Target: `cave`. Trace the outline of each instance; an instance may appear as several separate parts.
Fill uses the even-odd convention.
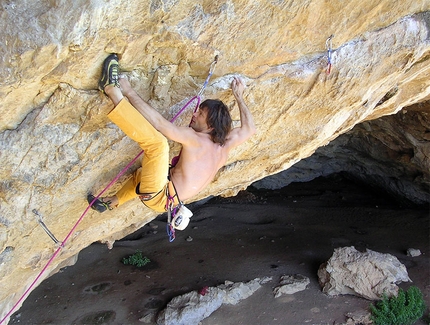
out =
[[[156,315],[177,295],[230,281],[248,281],[255,278],[270,277],[272,281],[247,299],[234,306],[223,306],[198,324],[204,325],[231,324],[301,324],[305,322],[345,324],[347,317],[368,309],[370,302],[363,298],[351,296],[328,297],[321,292],[316,274],[319,266],[329,258],[335,248],[352,246],[363,252],[368,249],[391,254],[399,259],[406,267],[414,285],[423,291],[425,302],[429,305],[429,242],[430,238],[428,188],[419,182],[429,177],[427,172],[411,162],[418,148],[406,145],[399,133],[405,134],[409,129],[420,130],[415,121],[422,121],[421,137],[429,134],[428,114],[413,107],[406,112],[360,125],[286,171],[256,182],[233,197],[214,196],[192,204],[194,215],[188,228],[178,234],[174,242],[169,242],[165,229],[167,215],[162,214],[138,230],[115,242],[111,249],[100,243],[94,243],[80,252],[75,265],[64,267],[37,287],[16,313],[11,317],[10,324],[58,324],[62,323],[85,324],[156,324]],[[299,274],[309,277],[310,285],[302,292],[274,299],[272,290],[279,278],[286,274]],[[405,115],[411,117],[398,134],[366,134],[365,130],[384,130],[381,126],[398,119],[405,121]],[[144,267],[125,265],[121,260],[139,250],[151,261]],[[389,135],[405,146],[398,152],[392,152],[392,146],[375,139],[386,139]],[[409,248],[419,249],[423,255],[412,257],[406,253]],[[412,284],[403,282],[399,287],[406,289]],[[371,170],[379,172],[370,175],[362,172]],[[352,324],[364,324],[358,317]],[[380,168],[381,163],[386,166],[389,161],[390,168]],[[427,324],[424,318],[415,324]],[[408,193],[401,191],[409,187]]]

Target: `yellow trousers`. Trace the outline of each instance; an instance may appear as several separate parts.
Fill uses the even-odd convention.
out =
[[[148,207],[158,212],[165,212],[167,198],[169,158],[169,146],[166,138],[151,125],[125,98],[108,114],[108,118],[120,128],[128,137],[137,142],[144,151],[142,165],[116,194],[120,205],[143,194],[153,194],[152,200],[142,201]]]

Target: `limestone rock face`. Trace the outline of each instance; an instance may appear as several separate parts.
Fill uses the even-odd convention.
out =
[[[336,248],[330,259],[325,263],[321,265],[318,271],[319,282],[324,293],[333,296],[344,294],[356,295],[371,300],[381,299],[384,293],[389,297],[397,294],[398,289],[397,284],[410,281],[406,268],[397,258],[389,254],[384,254],[369,250],[363,253],[359,252],[353,247]]]
[[[220,55],[215,72],[204,94],[208,98],[221,98],[231,109],[234,122],[238,126],[239,114],[230,91],[230,83],[234,75],[240,76],[248,85],[245,96],[256,121],[258,132],[252,139],[235,150],[212,184],[194,200],[214,195],[233,195],[253,182],[287,169],[358,124],[398,112],[403,108],[425,101],[429,97],[430,3],[426,0],[408,0],[394,3],[390,0],[311,1],[187,1],[62,0],[58,1],[6,1],[0,5],[2,44],[0,71],[0,313],[2,320],[15,304],[20,305],[27,287],[29,292],[43,279],[74,260],[79,251],[96,240],[111,244],[155,218],[155,214],[136,202],[129,202],[113,212],[100,215],[91,211],[85,214],[87,192],[100,193],[141,150],[105,117],[113,104],[96,89],[102,62],[108,53],[117,52],[121,59],[121,67],[141,96],[167,118],[171,118],[202,86],[213,58]],[[56,247],[37,222],[32,209],[37,209],[47,226],[60,241],[67,238],[67,243],[49,264]],[[137,162],[106,190],[106,194],[114,193],[137,166]],[[327,60],[326,39],[332,34],[332,73],[326,74]],[[191,115],[188,111],[176,122],[186,126]],[[172,144],[172,154],[177,153],[178,147]]]

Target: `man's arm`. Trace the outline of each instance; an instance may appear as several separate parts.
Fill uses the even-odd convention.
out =
[[[122,92],[124,96],[128,98],[129,101],[136,110],[157,130],[170,140],[184,144],[185,143],[192,143],[196,138],[191,128],[185,127],[180,127],[172,123],[166,119],[157,111],[151,106],[142,99],[131,86],[129,82],[126,78],[120,78],[119,80]]]
[[[228,139],[227,144],[230,148],[230,149],[239,145],[244,142],[252,136],[256,131],[253,117],[250,111],[243,98],[243,93],[245,88],[244,84],[239,78],[235,77],[232,82],[232,91],[238,105],[240,113],[241,126],[232,130]]]

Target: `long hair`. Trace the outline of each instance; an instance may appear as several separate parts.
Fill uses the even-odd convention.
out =
[[[229,110],[223,102],[219,100],[207,99],[200,104],[199,108],[207,111],[207,123],[209,127],[214,129],[209,133],[213,142],[221,145],[221,146],[225,144],[227,137],[231,130],[232,126],[232,121]]]

